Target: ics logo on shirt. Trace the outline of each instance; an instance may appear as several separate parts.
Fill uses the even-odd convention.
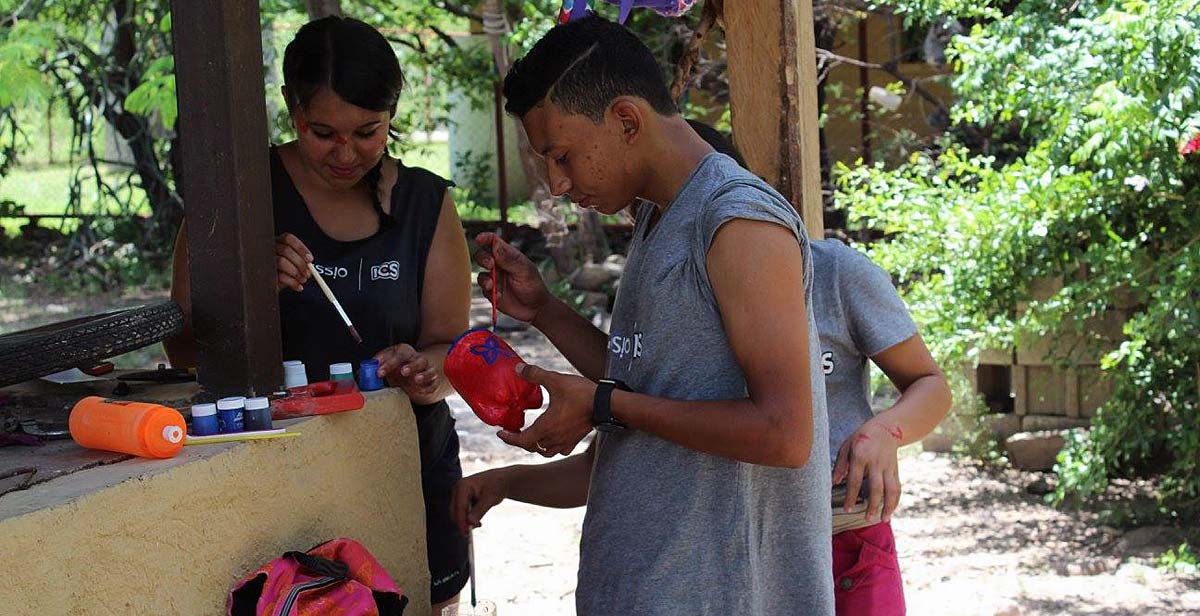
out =
[[[378,280],[383,279],[398,280],[399,276],[399,271],[400,265],[398,261],[392,260],[371,267],[371,280]]]

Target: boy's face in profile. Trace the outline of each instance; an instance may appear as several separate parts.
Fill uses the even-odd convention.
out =
[[[551,191],[555,196],[566,195],[581,207],[594,209],[603,214],[615,214],[630,204],[639,196],[634,164],[633,147],[625,137],[625,124],[615,116],[610,107],[602,123],[598,124],[585,115],[568,113],[552,102],[545,101],[524,114],[522,121],[533,149],[545,162]]]

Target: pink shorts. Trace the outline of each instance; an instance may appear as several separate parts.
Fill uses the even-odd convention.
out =
[[[841,532],[833,536],[833,566],[836,612],[837,616],[887,616],[904,615],[906,611],[902,582],[893,532],[889,522],[882,522],[868,527]]]

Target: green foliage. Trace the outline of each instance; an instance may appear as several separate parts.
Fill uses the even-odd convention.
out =
[[[1170,549],[1161,555],[1158,562],[1160,569],[1185,575],[1193,575],[1200,571],[1200,558],[1191,550],[1191,546],[1185,541],[1176,548]]]
[[[875,245],[871,256],[902,279],[907,298],[939,358],[948,365],[974,360],[979,349],[1007,347],[1020,338],[1078,336],[1059,363],[1067,365],[1087,351],[1102,354],[1104,371],[1116,391],[1094,418],[1090,435],[1073,438],[1060,458],[1057,499],[1095,494],[1113,477],[1161,471],[1163,501],[1181,509],[1200,509],[1200,219],[1194,213],[1200,198],[1200,154],[1182,155],[1181,145],[1200,130],[1200,0],[1114,1],[1068,4],[1042,0],[1027,0],[1014,5],[1008,15],[976,26],[953,46],[956,128],[936,149],[915,153],[899,168],[842,166],[837,170],[838,200],[847,206],[853,223],[883,232],[888,240]],[[1129,317],[1119,339],[1089,327],[1110,310]],[[1039,281],[1062,278],[1062,288],[1046,297],[1033,293]]]
[[[178,115],[174,69],[174,58],[169,56],[156,59],[147,68],[139,86],[129,93],[125,100],[125,106],[130,112],[152,117],[157,116],[165,128],[173,129]]]

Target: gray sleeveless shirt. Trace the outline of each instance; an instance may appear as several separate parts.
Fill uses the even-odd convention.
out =
[[[812,258],[805,230],[793,207],[769,186],[724,155],[711,154],[702,161],[653,229],[648,229],[653,207],[642,208],[616,300],[608,349],[608,376],[624,381],[635,392],[677,400],[740,399],[747,395],[746,381],[730,347],[707,274],[705,257],[719,227],[734,218],[766,221],[792,229],[804,255],[807,315],[780,314],[780,318],[807,318],[814,431],[810,461],[801,469],[782,469],[743,463],[691,450],[641,431],[599,436],[583,532],[577,596],[578,614],[585,616],[620,614],[793,616],[834,614],[829,508],[830,474],[824,381],[820,368],[820,348],[812,308]],[[746,262],[745,275],[756,276],[756,263]],[[779,348],[781,358],[797,349]]]

